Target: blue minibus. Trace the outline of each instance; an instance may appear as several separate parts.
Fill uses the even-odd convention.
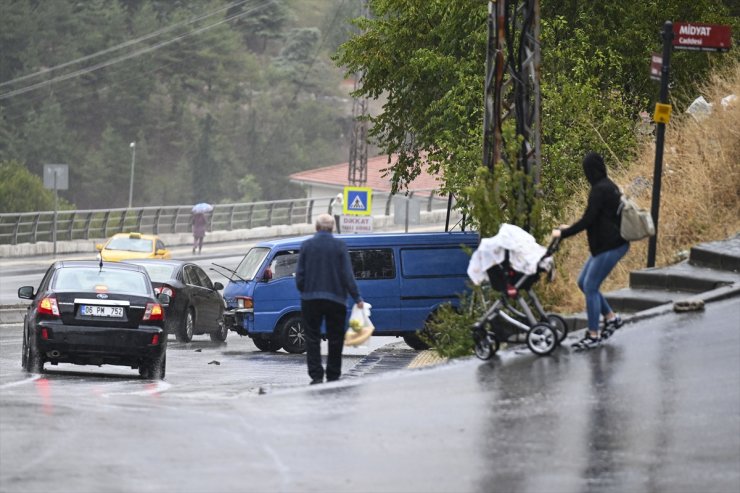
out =
[[[474,232],[436,232],[432,233],[389,233],[337,235],[347,245],[357,283],[363,299],[372,305],[371,319],[375,327],[374,336],[401,336],[414,350],[427,347],[417,333],[440,305],[449,302],[455,305],[459,302],[459,295],[468,290],[467,268],[471,253],[478,246],[479,236]],[[227,306],[224,321],[231,330],[251,338],[261,351],[276,351],[281,348],[291,353],[305,352],[304,322],[300,312],[300,295],[295,283],[295,273],[301,243],[310,236],[261,242],[250,249],[237,267],[223,293]],[[353,303],[348,297],[348,307]]]

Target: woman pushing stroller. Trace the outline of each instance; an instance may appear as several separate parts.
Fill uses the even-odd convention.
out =
[[[605,164],[602,156],[594,152],[589,152],[584,158],[582,164],[585,175],[591,186],[586,209],[580,220],[570,226],[564,225],[552,231],[552,237],[565,239],[586,230],[591,256],[586,260],[578,279],[578,285],[585,296],[588,324],[588,329],[584,338],[572,346],[577,350],[588,349],[595,346],[612,335],[622,324],[621,318],[615,314],[600,291],[601,284],[629,249],[629,243],[620,236],[620,217],[618,211],[621,193],[616,185],[608,178]],[[605,324],[602,331],[600,325],[600,315],[604,317]]]

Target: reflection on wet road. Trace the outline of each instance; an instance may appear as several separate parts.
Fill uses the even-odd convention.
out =
[[[740,299],[709,304],[705,313],[674,314],[624,327],[603,347],[579,354],[560,347],[552,357],[538,358],[527,350],[502,352],[487,363],[470,358],[439,367],[350,378],[335,384],[307,387],[303,356],[259,354],[246,339],[230,338],[223,347],[204,341],[170,346],[166,382],[141,381],[132,369],[69,367],[30,377],[19,370],[20,336],[7,327],[0,328],[0,490],[5,491],[424,491],[620,492],[631,491],[740,491]],[[257,393],[262,384],[270,386],[267,395]]]

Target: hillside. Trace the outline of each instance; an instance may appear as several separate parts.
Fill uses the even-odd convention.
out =
[[[667,265],[682,260],[691,246],[697,243],[727,238],[740,232],[740,64],[736,63],[713,75],[706,86],[697,89],[696,97],[701,95],[714,106],[709,117],[696,119],[674,104],[672,120],[667,127],[665,144],[656,265]],[[546,288],[549,298],[564,312],[581,311],[584,305],[582,295],[575,287],[577,276],[588,253],[585,233],[564,243],[557,257],[558,275],[556,282]],[[610,176],[622,189],[630,192],[643,207],[650,210],[655,153],[654,138],[650,135],[642,145],[634,162],[624,163],[620,170],[610,170]],[[629,271],[646,267],[648,241],[632,242],[630,251],[603,286],[606,291],[628,286]],[[586,201],[587,190],[582,190],[571,202],[562,218],[564,222],[571,223],[579,217]],[[730,94],[738,95],[738,99],[725,108],[720,103],[721,99]]]

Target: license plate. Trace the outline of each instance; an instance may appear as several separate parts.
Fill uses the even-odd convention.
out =
[[[86,305],[82,305],[80,308],[80,313],[85,316],[101,317],[118,318],[122,318],[124,315],[124,307],[112,306]]]

